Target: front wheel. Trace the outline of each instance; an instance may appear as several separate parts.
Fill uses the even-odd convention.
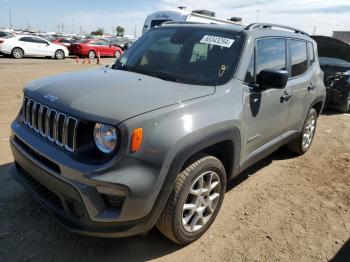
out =
[[[302,132],[298,138],[297,138],[287,145],[288,149],[293,152],[299,155],[306,153],[311,146],[315,134],[317,121],[317,115],[318,117],[317,111],[313,108],[311,108],[304,123],[303,127]]]
[[[188,244],[198,239],[210,226],[215,219],[223,201],[226,188],[226,175],[224,167],[220,160],[212,156],[205,156],[191,164],[183,171],[178,176],[168,201],[157,222],[157,228],[161,233],[171,240],[179,244]]]
[[[55,58],[59,60],[64,59],[65,58],[65,54],[64,51],[59,49],[59,51],[58,49],[55,53]]]

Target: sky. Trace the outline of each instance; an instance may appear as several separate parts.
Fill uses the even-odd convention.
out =
[[[11,8],[12,22],[15,28],[26,28],[28,23],[31,28],[46,31],[57,31],[57,25],[62,31],[62,23],[65,32],[73,32],[77,33],[81,30],[89,33],[100,27],[110,33],[119,25],[125,28],[125,33],[131,35],[135,32],[140,35],[146,17],[153,12],[161,10],[174,9],[178,6],[185,6],[187,10],[204,9],[214,11],[218,18],[226,19],[235,16],[241,17],[244,24],[249,24],[257,21],[282,24],[296,27],[311,33],[326,35],[332,35],[333,30],[350,31],[350,0],[243,0],[126,0],[98,0],[92,1],[84,0],[0,0],[0,27],[9,27],[10,23],[9,14]]]

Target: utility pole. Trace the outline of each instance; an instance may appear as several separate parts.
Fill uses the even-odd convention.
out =
[[[82,26],[80,24],[80,34],[82,34]]]
[[[57,33],[59,33],[60,29],[59,30],[60,26],[61,25],[57,25]]]
[[[261,10],[257,9],[259,10],[256,10],[257,14],[256,19],[256,23],[260,22],[259,21],[259,15]]]
[[[137,28],[135,24],[134,35],[135,39],[136,38],[137,30]]]
[[[317,26],[315,24],[313,34],[314,36],[316,34]]]
[[[11,8],[9,8],[9,15],[10,25],[10,29],[13,29],[12,20]]]
[[[27,23],[27,30],[29,30],[30,26],[28,20]]]

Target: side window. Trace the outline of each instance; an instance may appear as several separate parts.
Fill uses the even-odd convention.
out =
[[[255,61],[254,56],[255,58],[255,51],[251,57],[250,61],[245,78],[245,80],[244,82],[248,84],[254,84],[255,80]]]
[[[312,43],[308,42],[307,44],[308,48],[309,58],[309,65],[312,66],[315,61],[315,57],[313,45]]]
[[[32,37],[23,37],[19,39],[19,41],[26,42],[34,42]]]
[[[34,38],[34,41],[37,43],[43,44],[47,44],[47,41],[44,40],[39,38]]]
[[[291,61],[291,77],[294,77],[302,75],[307,71],[308,67],[308,59],[306,42],[302,41],[294,40],[290,40]]]
[[[256,46],[256,75],[258,75],[262,70],[267,69],[286,70],[286,40],[278,38],[268,38],[264,39],[258,39]]]

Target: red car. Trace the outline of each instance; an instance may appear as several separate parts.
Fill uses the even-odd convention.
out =
[[[52,43],[61,45],[65,46],[69,49],[70,46],[73,42],[74,44],[74,41],[63,37],[58,37],[60,38],[56,38],[50,41],[52,42]]]
[[[79,42],[72,44],[69,49],[71,55],[75,55],[83,57],[88,57],[92,59],[96,57],[98,53],[102,56],[107,56],[119,58],[123,52],[123,50],[119,47],[114,46],[112,45],[107,41],[100,39],[91,39],[87,40],[83,40]]]

